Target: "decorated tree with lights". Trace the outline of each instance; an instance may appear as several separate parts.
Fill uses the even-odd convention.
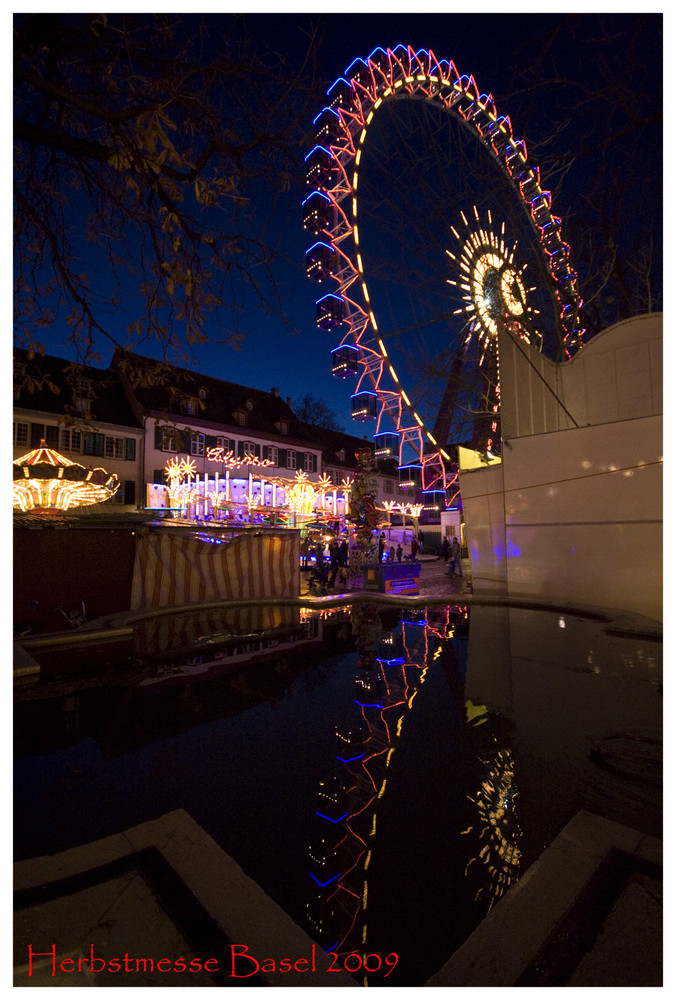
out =
[[[355,544],[351,551],[349,571],[351,578],[362,577],[364,564],[375,561],[377,549],[377,545],[373,538],[373,532],[381,525],[381,518],[376,506],[377,488],[378,484],[375,472],[375,459],[373,451],[370,447],[362,447],[356,453],[357,467],[350,495],[350,517],[355,525],[354,538]]]

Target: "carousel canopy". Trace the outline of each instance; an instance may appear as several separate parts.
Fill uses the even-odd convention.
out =
[[[25,511],[38,508],[45,508],[67,510],[75,507],[89,505],[107,500],[117,492],[119,485],[118,477],[101,468],[87,468],[66,458],[55,451],[46,447],[45,442],[41,441],[40,447],[14,461],[13,507]]]

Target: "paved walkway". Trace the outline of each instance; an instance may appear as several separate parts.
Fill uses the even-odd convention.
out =
[[[419,559],[421,567],[419,585],[419,592],[421,596],[451,596],[472,593],[472,584],[469,563],[469,559],[463,559],[463,577],[451,577],[447,575],[448,565],[442,558],[435,555],[424,555]],[[332,596],[336,596],[342,593],[373,593],[362,589],[348,591],[340,588],[337,582],[335,587],[329,589],[327,593]],[[309,572],[301,571],[301,596],[307,596],[311,593],[308,588]]]

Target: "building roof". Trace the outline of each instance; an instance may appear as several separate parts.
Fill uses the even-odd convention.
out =
[[[275,388],[268,391],[245,386],[127,352],[117,351],[111,364],[120,375],[130,401],[139,419],[148,414],[165,414],[181,421],[198,420],[201,424],[232,430],[240,434],[247,431],[285,440],[292,438],[300,439],[308,443],[316,443],[305,433],[304,426],[295,416],[289,405]],[[238,418],[239,413],[246,414],[246,423],[242,424]],[[286,425],[286,434],[281,428]]]
[[[26,349],[14,348],[14,407],[53,415],[58,418],[67,416],[93,423],[104,423],[136,428],[141,426],[128,401],[119,377],[115,371],[87,366],[80,366],[61,358],[48,355],[31,356]],[[79,410],[75,399],[79,396],[89,400],[89,414]]]
[[[267,391],[234,383],[129,352],[116,351],[109,369],[79,367],[61,358],[42,356],[30,359],[26,350],[14,349],[14,359],[23,366],[21,390],[15,406],[61,416],[74,410],[74,398],[77,388],[89,383],[87,390],[91,399],[91,420],[140,428],[146,415],[164,415],[188,424],[192,421],[241,434],[249,432],[283,442],[298,442],[322,450],[323,464],[354,471],[357,465],[356,451],[365,444],[372,446],[372,439],[305,423],[297,418],[290,405],[275,389]],[[396,463],[390,461],[377,463],[381,471],[396,476]],[[238,412],[246,413],[246,426],[239,423]]]

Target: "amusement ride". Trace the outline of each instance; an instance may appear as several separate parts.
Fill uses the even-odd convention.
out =
[[[317,327],[340,337],[331,353],[334,376],[357,379],[350,406],[355,422],[375,421],[375,457],[396,459],[401,486],[421,491],[424,498],[449,507],[458,491],[455,444],[471,441],[471,448],[490,454],[500,453],[498,333],[503,330],[556,360],[569,359],[583,344],[577,276],[549,192],[541,187],[539,168],[529,164],[525,142],[514,137],[510,119],[498,113],[492,96],[481,92],[472,76],[461,76],[452,61],[438,60],[432,51],[404,46],[374,49],[366,59],[356,58],[327,91],[327,103],[314,120],[317,141],[305,158],[308,193],[303,202],[303,226],[315,239],[306,252],[306,271],[311,280],[330,286],[316,301]],[[406,325],[396,309],[416,275],[420,257],[425,257],[423,299],[440,302],[433,319],[416,317]],[[418,341],[426,325],[436,325],[438,341],[416,391],[405,384]],[[420,213],[426,209],[438,227],[432,239],[420,224]],[[439,167],[434,183],[425,171],[434,159]],[[426,124],[413,140],[415,116]],[[460,196],[451,182],[460,175],[464,186]],[[388,260],[392,270],[382,278]]]

